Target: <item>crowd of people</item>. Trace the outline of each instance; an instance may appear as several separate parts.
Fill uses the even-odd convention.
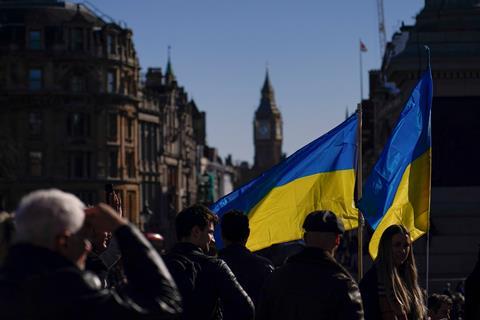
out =
[[[248,218],[240,211],[230,211],[220,219],[205,206],[193,205],[176,214],[177,244],[166,252],[158,252],[139,230],[122,217],[120,199],[114,195],[108,201],[111,206],[102,203],[88,208],[74,195],[58,190],[36,190],[22,199],[14,215],[0,213],[0,319],[261,319],[364,319],[421,320],[458,319],[480,319],[480,262],[476,265],[472,273],[465,281],[463,307],[458,307],[455,294],[448,291],[428,296],[419,284],[412,244],[408,231],[400,225],[393,225],[386,229],[380,240],[378,256],[359,284],[334,257],[345,231],[341,220],[331,211],[316,211],[309,214],[304,221],[304,247],[275,269],[270,260],[249,251],[246,246],[250,231]],[[219,222],[221,226],[221,234],[224,247],[220,251],[212,250],[214,230]]]

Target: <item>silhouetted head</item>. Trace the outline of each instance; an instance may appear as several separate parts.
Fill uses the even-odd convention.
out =
[[[221,219],[221,231],[224,242],[227,246],[230,243],[235,243],[245,245],[248,239],[250,233],[249,222],[248,218],[242,211],[233,210],[224,214]]]
[[[194,205],[183,210],[177,215],[175,220],[176,226],[177,238],[183,242],[189,242],[201,248],[205,253],[209,251],[209,247],[210,243],[213,239],[214,228],[218,221],[218,217],[206,207],[202,205]]]
[[[341,236],[344,232],[344,227],[342,222],[332,211],[314,211],[307,216],[303,224],[303,229],[305,230],[304,239],[307,246],[316,247],[321,248],[329,252],[333,255],[333,251],[337,248],[340,243]]]

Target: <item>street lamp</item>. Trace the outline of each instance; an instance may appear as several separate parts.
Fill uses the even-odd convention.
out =
[[[150,218],[153,214],[152,210],[149,207],[148,202],[149,201],[145,202],[144,206],[141,212],[140,211],[141,226],[141,230],[144,231],[145,231],[145,226],[148,222]]]

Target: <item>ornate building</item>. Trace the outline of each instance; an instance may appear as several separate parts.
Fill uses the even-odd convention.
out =
[[[380,153],[394,125],[404,103],[427,64],[424,44],[431,48],[431,61],[434,89],[432,112],[432,189],[431,212],[430,278],[433,286],[442,280],[463,278],[470,272],[476,260],[480,238],[480,201],[478,197],[480,193],[480,155],[477,147],[480,128],[478,120],[480,116],[480,80],[480,57],[476,54],[480,49],[480,36],[477,30],[480,23],[480,0],[459,0],[453,1],[425,0],[425,6],[418,15],[414,26],[402,26],[387,46],[381,70],[370,71],[370,97],[364,104],[366,121],[364,135],[366,165],[364,169],[366,175]],[[417,241],[417,252],[420,268],[425,269],[425,239]]]
[[[269,75],[267,70],[263,87],[261,91],[261,97],[260,104],[255,113],[254,122],[253,121],[254,134],[255,156],[253,170],[256,176],[280,162],[282,158],[283,124],[281,114],[276,105],[273,87],[270,82]]]
[[[137,121],[139,66],[132,40],[132,31],[109,21],[105,21],[83,6],[50,0],[37,1],[0,1],[0,8],[0,123],[0,142],[6,152],[2,152],[0,186],[1,202],[8,208],[13,208],[21,196],[33,189],[51,187],[57,187],[75,193],[87,203],[94,203],[102,199],[105,182],[113,182],[123,197],[125,210],[132,221],[138,222],[139,204],[137,129]]]
[[[206,144],[206,113],[200,111],[193,100],[189,100],[185,89],[178,85],[169,57],[165,73],[159,68],[149,68],[144,80],[140,80],[140,68],[132,38],[132,31],[114,22],[104,20],[105,15],[83,5],[76,5],[54,0],[0,1],[0,150],[0,206],[12,211],[22,196],[35,189],[55,187],[74,193],[90,205],[104,200],[104,185],[110,182],[121,196],[125,213],[130,220],[149,230],[162,233],[168,245],[175,242],[174,219],[177,212],[199,200],[197,194],[203,173],[212,175],[216,192],[211,202],[230,190],[229,181],[236,178],[231,165],[225,164]]]
[[[199,150],[205,146],[205,112],[200,112],[193,100],[189,100],[184,88],[179,86],[176,80],[169,57],[165,75],[160,68],[149,68],[143,90],[143,97],[139,112],[140,129],[139,133],[140,145],[140,164],[142,200],[142,206],[148,213],[148,208],[152,209],[153,216],[148,218],[148,228],[154,231],[161,232],[170,243],[174,241],[173,225],[176,212],[193,203],[197,202],[198,177],[199,173],[198,169],[200,161]]]

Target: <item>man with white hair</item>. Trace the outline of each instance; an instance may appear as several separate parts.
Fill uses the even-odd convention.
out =
[[[79,199],[71,194],[54,189],[35,191],[22,199],[15,216],[16,230],[16,239],[7,256],[4,267],[0,273],[0,319],[104,319],[108,318],[127,319],[161,319],[174,317],[181,312],[179,294],[171,277],[162,260],[148,242],[135,227],[129,224],[110,207],[104,204],[87,209]],[[99,279],[91,273],[84,271],[86,258],[91,246],[84,233],[84,226],[92,226],[101,232],[112,232],[118,240],[128,284],[121,298],[114,290],[101,290]]]

